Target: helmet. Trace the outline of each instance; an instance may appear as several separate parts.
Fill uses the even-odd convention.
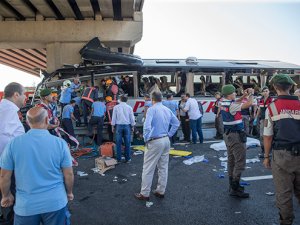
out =
[[[106,82],[106,86],[109,86],[112,82],[111,78],[110,80],[109,78]]]
[[[66,80],[63,82],[63,86],[66,87],[70,87],[71,85],[71,81],[70,80]]]
[[[112,101],[112,97],[110,96],[106,96],[105,100],[107,101],[105,102],[111,102]]]

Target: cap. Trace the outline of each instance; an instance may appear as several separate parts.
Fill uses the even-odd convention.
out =
[[[51,94],[52,92],[52,90],[50,89],[42,89],[40,92],[40,97],[45,97]]]
[[[225,95],[229,95],[235,92],[236,89],[233,85],[229,84],[228,85],[224,85],[222,88],[222,94]]]
[[[276,74],[278,75],[274,75],[271,80],[270,82],[273,84],[286,84],[295,85],[296,83],[292,80],[290,76],[286,74]]]

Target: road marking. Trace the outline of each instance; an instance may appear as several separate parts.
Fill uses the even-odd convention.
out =
[[[264,176],[260,176],[246,177],[241,178],[242,180],[247,181],[262,180],[269,179],[273,179],[273,176],[271,175],[266,175]]]

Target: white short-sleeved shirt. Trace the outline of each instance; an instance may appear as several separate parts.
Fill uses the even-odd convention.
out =
[[[4,150],[5,147],[12,139],[25,133],[24,127],[23,126],[19,118],[18,114],[19,108],[12,102],[6,99],[2,99],[0,103],[0,118],[1,116],[0,125],[0,156]]]
[[[273,131],[273,121],[271,120],[271,116],[269,110],[270,109],[266,109],[265,116],[264,126],[264,130],[263,135],[266,136],[273,136],[274,132]]]
[[[202,115],[200,112],[199,107],[197,100],[192,98],[188,98],[188,99],[185,105],[184,110],[187,110],[189,117],[189,119],[194,120],[195,120],[199,119]]]

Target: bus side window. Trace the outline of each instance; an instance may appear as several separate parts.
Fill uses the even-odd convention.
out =
[[[222,83],[222,76],[218,75],[211,75],[199,74],[195,74],[194,77],[194,95],[197,96],[208,96],[212,95],[216,92],[220,91]]]

